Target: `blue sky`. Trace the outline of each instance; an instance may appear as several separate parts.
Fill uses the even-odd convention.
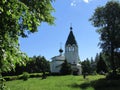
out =
[[[68,35],[70,31],[70,25],[72,22],[73,32],[74,34],[79,47],[79,54],[81,61],[85,60],[87,58],[95,57],[96,53],[99,53],[100,51],[99,46],[98,48],[99,39],[99,35],[95,32],[96,28],[94,28],[89,20],[89,19],[93,14],[96,7],[105,5],[108,0],[56,0],[53,4],[52,2],[54,9],[55,7],[55,12],[52,13],[52,15],[56,18],[55,23],[56,24],[51,26],[46,23],[42,23],[41,26],[38,27],[38,32],[31,34],[30,34],[28,38],[20,38],[20,49],[24,52],[29,56],[31,57],[35,55],[37,56],[39,55],[44,56],[49,60],[54,56],[59,55],[58,49],[59,51],[60,47],[60,43],[62,43],[62,47],[64,51],[64,46],[67,39]]]

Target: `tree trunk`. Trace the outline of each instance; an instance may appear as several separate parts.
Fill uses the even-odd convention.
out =
[[[1,73],[1,65],[0,67],[0,90],[4,90],[4,85],[3,80],[4,80]]]
[[[110,57],[111,61],[111,66],[114,74],[116,74],[116,68],[114,58],[114,47],[112,43],[111,46],[111,59]]]
[[[2,64],[3,66],[2,61],[2,57],[0,57],[0,90],[5,90],[4,78],[2,76]]]
[[[46,77],[45,70],[43,68],[42,71],[43,75],[42,73],[42,79],[46,79]]]

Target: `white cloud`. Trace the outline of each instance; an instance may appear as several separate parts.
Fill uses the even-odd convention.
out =
[[[77,6],[77,4],[79,4],[81,0],[71,0],[71,6]]]
[[[86,3],[89,3],[89,0],[82,0]]]
[[[71,5],[72,6],[76,6],[76,0],[72,0]]]
[[[76,4],[72,3],[71,2],[71,6],[76,6]]]
[[[82,1],[85,3],[88,3],[92,1],[96,1],[95,0],[71,0],[71,6],[76,6]]]
[[[82,0],[83,2],[88,3],[93,1],[97,1],[95,0]]]

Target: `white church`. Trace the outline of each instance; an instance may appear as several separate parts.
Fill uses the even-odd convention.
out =
[[[62,55],[63,51],[60,47],[59,53],[60,51],[60,55],[56,56],[55,56],[51,58],[52,60],[50,64],[50,67],[51,73],[60,73],[61,66],[64,61],[64,60],[68,60],[66,61],[71,64],[72,72],[74,74],[78,74],[78,75],[82,74],[82,71],[79,57],[78,46],[74,35],[72,29],[72,27],[70,27],[70,32],[68,36],[67,40],[65,44],[65,53],[63,54]]]

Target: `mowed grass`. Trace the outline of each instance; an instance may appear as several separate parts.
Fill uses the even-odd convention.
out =
[[[6,86],[10,89],[8,90],[96,90],[90,85],[89,84],[90,82],[96,80],[100,79],[105,77],[106,76],[99,75],[91,76],[87,76],[86,79],[83,79],[83,76],[77,76],[69,75],[67,76],[49,76],[45,79],[37,78],[30,78],[26,81],[20,80],[9,81],[5,82]]]

